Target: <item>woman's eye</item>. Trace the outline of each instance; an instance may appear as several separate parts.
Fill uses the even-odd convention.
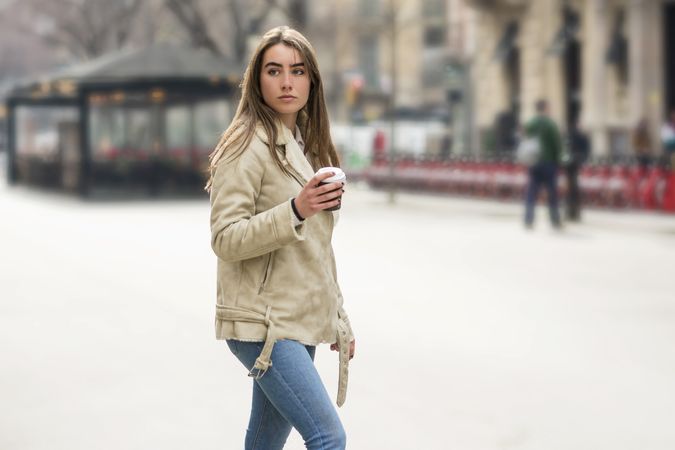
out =
[[[268,72],[268,74],[272,76],[275,76],[280,72],[276,69],[270,69]]]
[[[305,73],[304,69],[297,69],[292,72],[296,75],[304,75]]]

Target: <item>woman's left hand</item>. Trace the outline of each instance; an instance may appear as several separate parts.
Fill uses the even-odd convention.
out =
[[[354,356],[355,352],[355,340],[352,340],[350,343],[349,357],[350,361]],[[338,343],[335,343],[331,344],[330,349],[334,351],[339,351],[339,347]]]

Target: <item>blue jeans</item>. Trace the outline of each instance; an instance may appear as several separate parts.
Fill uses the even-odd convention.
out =
[[[304,440],[307,449],[324,450],[343,450],[346,446],[346,436],[342,424],[314,365],[315,346],[307,346],[291,340],[280,340],[274,345],[271,357],[272,365],[261,378],[253,380],[253,389],[251,413],[245,440],[245,450],[270,450],[283,449],[292,427],[296,428]],[[263,342],[246,342],[235,340],[227,340],[228,347],[249,372],[262,349]]]
[[[553,226],[560,227],[560,220],[558,208],[557,177],[557,164],[550,162],[541,162],[536,164],[529,169],[529,182],[526,195],[525,225],[532,225],[534,221],[534,212],[539,191],[542,187],[546,187],[548,199],[550,219]]]

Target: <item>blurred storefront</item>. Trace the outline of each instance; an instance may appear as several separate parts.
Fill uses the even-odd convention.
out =
[[[162,190],[200,189],[203,184],[209,154],[231,118],[234,106],[232,97],[239,80],[239,69],[206,53],[193,49],[161,44],[141,50],[120,52],[78,65],[16,88],[9,95],[6,103],[8,160],[8,178],[11,183],[20,182],[56,187],[86,195],[98,188],[136,188],[156,193]]]
[[[675,108],[675,1],[660,0],[468,0],[477,11],[477,47],[472,71],[475,105],[476,134],[480,139],[480,149],[491,151],[510,151],[515,144],[514,135],[518,125],[534,115],[534,102],[541,97],[549,100],[553,117],[566,131],[577,121],[591,135],[594,156],[620,157],[631,154],[630,133],[640,118],[647,117],[654,139],[658,143],[658,129],[667,111]]]

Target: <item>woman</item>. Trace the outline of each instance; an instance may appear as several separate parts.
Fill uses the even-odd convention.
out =
[[[337,281],[331,239],[334,222],[333,213],[324,210],[340,205],[344,183],[318,184],[331,176],[331,171],[315,176],[317,168],[339,165],[338,158],[331,140],[322,84],[314,51],[304,36],[288,27],[278,27],[266,33],[252,56],[244,75],[241,100],[234,118],[209,159],[211,176],[206,188],[211,194],[212,247],[218,258],[216,333],[217,339],[226,339],[230,349],[254,378],[252,407],[245,442],[245,449],[282,449],[292,426],[301,434],[308,449],[345,449],[345,432],[313,363],[316,345],[330,342],[332,350],[340,351],[340,378],[337,404],[341,406],[345,398],[348,360],[353,357],[355,344]]]

